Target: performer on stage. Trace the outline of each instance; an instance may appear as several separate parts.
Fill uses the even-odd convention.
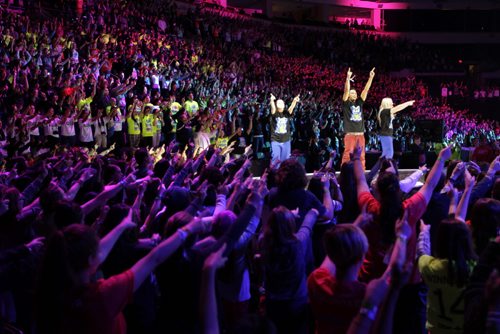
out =
[[[350,67],[348,70],[343,97],[343,108],[344,130],[345,134],[344,139],[344,152],[342,158],[342,164],[350,160],[349,152],[353,152],[357,142],[362,149],[360,158],[364,169],[365,167],[365,146],[363,109],[362,108],[363,104],[366,100],[368,92],[371,86],[375,73],[375,67],[370,71],[368,80],[359,98],[355,89],[350,89],[350,83],[353,78]]]
[[[395,106],[391,98],[386,97],[382,99],[380,107],[377,116],[378,121],[381,128],[379,134],[379,138],[381,143],[382,149],[382,156],[388,159],[392,159],[394,154],[393,143],[393,125],[392,123],[397,113],[409,106],[413,106],[415,101],[413,100]]]
[[[292,115],[296,105],[300,100],[299,94],[294,98],[286,113],[284,111],[285,105],[283,100],[280,99],[275,102],[276,98],[272,93],[271,96],[270,102],[271,110],[271,120],[270,124],[271,128],[271,138],[272,160],[272,164],[277,167],[278,167],[280,163],[289,158],[291,151],[291,137],[290,124]]]

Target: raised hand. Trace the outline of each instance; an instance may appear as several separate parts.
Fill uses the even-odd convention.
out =
[[[353,74],[350,67],[349,66],[347,73],[347,79],[351,80],[349,79],[351,79]]]
[[[444,161],[450,160],[452,152],[452,147],[451,145],[447,147],[442,149],[439,154],[439,158]]]
[[[487,174],[493,176],[496,172],[500,171],[500,155],[499,155],[492,161],[489,167],[488,172]]]
[[[245,155],[248,156],[252,154],[253,152],[252,148],[252,144],[251,144],[247,146],[246,145],[244,152]]]
[[[373,221],[373,216],[372,214],[367,212],[367,205],[365,204],[362,208],[360,213],[356,219],[353,223],[353,225],[358,226],[356,227],[362,228]]]
[[[372,78],[375,76],[375,67],[373,68],[372,69],[369,73],[369,77]]]
[[[429,170],[426,164],[423,164],[425,165],[419,167],[419,170],[423,172],[423,173],[427,173]]]
[[[85,182],[87,181],[94,176],[96,171],[95,170],[91,168],[87,168],[81,175],[79,179],[81,182]]]
[[[352,152],[352,158],[353,160],[360,159],[362,151],[362,149],[358,142],[357,142],[355,147]]]
[[[465,171],[465,189],[471,189],[474,187],[475,183],[476,180],[474,176],[471,175],[467,169]]]
[[[203,268],[209,270],[216,270],[224,266],[228,258],[223,256],[224,252],[226,248],[226,244],[223,244],[221,248],[218,250],[212,253],[205,259],[204,263]]]
[[[45,238],[43,237],[39,237],[32,240],[27,244],[25,245],[29,250],[32,253],[37,253],[41,250],[44,245]]]
[[[322,184],[325,189],[329,189],[330,187],[330,178],[328,174],[324,174],[321,178],[321,180]]]
[[[466,166],[464,162],[459,162],[455,167],[453,171],[451,177],[450,175],[450,180],[455,181],[463,174],[466,168],[465,168]]]

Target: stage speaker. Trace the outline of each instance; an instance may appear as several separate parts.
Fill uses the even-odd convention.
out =
[[[444,120],[435,120],[426,119],[422,120],[415,120],[416,132],[419,136],[420,135],[423,141],[439,142],[443,142],[444,134]]]

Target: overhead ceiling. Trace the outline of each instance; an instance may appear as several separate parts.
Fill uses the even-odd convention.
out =
[[[385,10],[396,9],[441,9],[445,10],[474,9],[482,10],[495,9],[500,9],[500,0],[409,0],[403,1],[391,0],[259,0],[229,0],[228,4],[235,7],[261,7],[265,6],[266,1],[270,1],[273,3],[284,3],[295,4],[300,3],[304,4],[308,3],[348,7],[355,8],[380,8]]]

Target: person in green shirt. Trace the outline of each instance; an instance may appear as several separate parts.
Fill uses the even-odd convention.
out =
[[[152,109],[152,107],[148,105],[149,106],[145,106],[142,116],[141,121],[142,126],[141,129],[141,136],[142,146],[150,147],[150,149],[153,145],[154,125],[155,116],[151,113]]]
[[[170,110],[172,115],[175,115],[181,110],[182,106],[179,102],[176,102],[175,97],[176,96],[172,94],[170,97],[169,106]]]
[[[160,108],[160,107],[156,106],[154,107],[153,108],[154,115],[153,136],[153,147],[159,147],[161,143],[161,141],[163,125],[164,120],[163,119],[163,113]]]
[[[193,93],[190,93],[187,100],[184,102],[184,107],[188,113],[190,117],[196,116],[196,113],[197,115],[199,109],[199,105],[198,102],[194,101],[194,98]]]
[[[127,127],[129,139],[130,146],[135,148],[139,146],[141,135],[141,126],[142,120],[140,114],[135,108],[131,108],[129,113],[126,118],[127,122]]]
[[[463,333],[464,323],[464,291],[476,262],[477,257],[473,249],[473,244],[470,230],[465,223],[456,219],[448,219],[441,222],[438,227],[436,239],[435,256],[430,256],[430,234],[428,225],[421,225],[421,234],[419,238],[418,252],[420,256],[418,260],[418,268],[424,281],[429,288],[427,296],[427,318],[426,327],[431,334],[456,334]]]

